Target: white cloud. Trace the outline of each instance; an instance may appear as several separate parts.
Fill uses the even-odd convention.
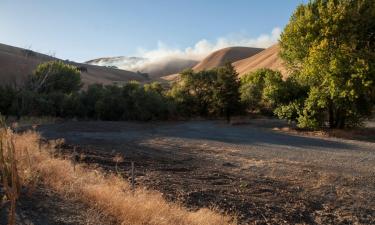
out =
[[[281,35],[281,30],[278,26],[272,30],[270,34],[263,34],[256,38],[251,38],[243,36],[222,37],[213,42],[203,39],[199,41],[193,46],[183,49],[173,48],[160,41],[157,48],[152,50],[142,49],[143,48],[138,49],[136,56],[143,58],[144,59],[132,60],[126,57],[115,58],[110,61],[98,62],[95,64],[102,65],[113,65],[125,70],[136,71],[143,71],[147,68],[157,64],[167,63],[174,59],[186,59],[199,61],[214,51],[224,48],[234,46],[253,47],[266,48],[276,43]]]
[[[256,38],[250,38],[241,36],[237,37],[228,38],[226,37],[218,38],[215,42],[211,42],[205,39],[198,41],[194,46],[183,49],[171,48],[165,44],[161,42],[158,43],[158,48],[151,50],[139,49],[138,54],[141,57],[147,58],[153,61],[158,60],[162,60],[168,58],[178,58],[200,60],[208,55],[214,51],[227,47],[235,46],[254,47],[266,48],[277,42],[281,33],[281,29],[279,27],[275,27],[270,34],[263,34]]]

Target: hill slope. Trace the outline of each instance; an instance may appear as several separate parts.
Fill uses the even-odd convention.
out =
[[[280,45],[276,44],[255,55],[235,62],[234,61],[233,65],[240,76],[245,74],[256,70],[262,68],[267,68],[275,70],[279,70],[285,77],[287,75],[287,71],[280,57],[279,58]]]
[[[151,79],[159,78],[166,75],[182,72],[184,69],[191,68],[198,64],[198,61],[186,59],[182,59],[174,58],[176,59],[171,59],[166,61],[156,62],[147,64],[147,66],[141,71],[149,74]]]
[[[0,44],[0,85],[22,85],[28,75],[32,74],[38,64],[48,61],[57,60],[61,60],[56,58],[29,50],[2,44]],[[64,62],[73,65],[87,68],[87,72],[82,72],[81,74],[83,83],[86,85],[95,83],[110,84],[114,82],[123,82],[131,80],[145,81],[146,78],[138,74],[131,72],[117,69],[85,64],[77,63],[69,61]]]
[[[259,48],[241,47],[230,47],[222,49],[221,49],[212,53],[205,58],[197,65],[192,69],[195,71],[200,71],[205,70],[224,65],[225,62],[233,62],[246,58],[250,57],[262,51],[264,49]]]

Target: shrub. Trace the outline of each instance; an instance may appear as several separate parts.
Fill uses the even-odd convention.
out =
[[[53,61],[40,64],[36,69],[31,77],[30,76],[29,85],[30,89],[39,93],[43,93],[60,92],[67,94],[79,91],[82,85],[81,83],[81,79],[79,70],[75,66],[67,65],[60,61]]]
[[[0,114],[6,115],[6,116],[10,114],[11,113],[11,109],[10,111],[13,101],[15,100],[16,96],[17,93],[15,89],[8,86],[5,87],[1,86],[0,87]]]

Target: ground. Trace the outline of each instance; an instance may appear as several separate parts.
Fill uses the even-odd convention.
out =
[[[375,224],[375,142],[304,136],[276,131],[271,128],[280,125],[278,120],[255,120],[249,124],[233,126],[221,121],[158,122],[150,123],[116,122],[69,122],[39,126],[39,130],[46,139],[64,138],[66,143],[62,146],[61,153],[70,155],[74,150],[80,155],[79,160],[91,165],[95,164],[107,170],[116,171],[115,155],[121,154],[125,160],[117,164],[117,171],[127,178],[129,177],[130,162],[134,160],[136,169],[136,185],[161,191],[167,199],[180,202],[187,207],[194,209],[206,206],[237,216],[240,223],[269,224]]]
[[[93,208],[76,201],[64,197],[48,189],[39,186],[30,192],[30,190],[21,193],[21,197],[17,203],[16,220],[17,225],[99,225],[114,225],[115,223],[113,219],[103,215],[98,211]],[[9,205],[5,205],[5,207],[0,207],[0,224],[7,224],[7,212]]]

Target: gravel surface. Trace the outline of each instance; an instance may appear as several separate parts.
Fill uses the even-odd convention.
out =
[[[112,159],[116,154],[122,154],[126,161],[118,165],[126,179],[129,175],[129,161],[136,161],[137,184],[161,191],[167,199],[180,202],[184,205],[193,209],[206,206],[215,208],[220,211],[237,215],[240,223],[263,224],[375,224],[375,143],[363,141],[302,136],[273,131],[272,127],[285,125],[277,120],[253,120],[250,124],[233,126],[220,121],[159,122],[154,123],[106,122],[71,122],[42,126],[38,129],[46,139],[64,138],[67,144],[64,148],[64,153],[69,153],[73,147],[86,156],[83,162],[96,164],[108,170],[114,170],[115,164]]]

